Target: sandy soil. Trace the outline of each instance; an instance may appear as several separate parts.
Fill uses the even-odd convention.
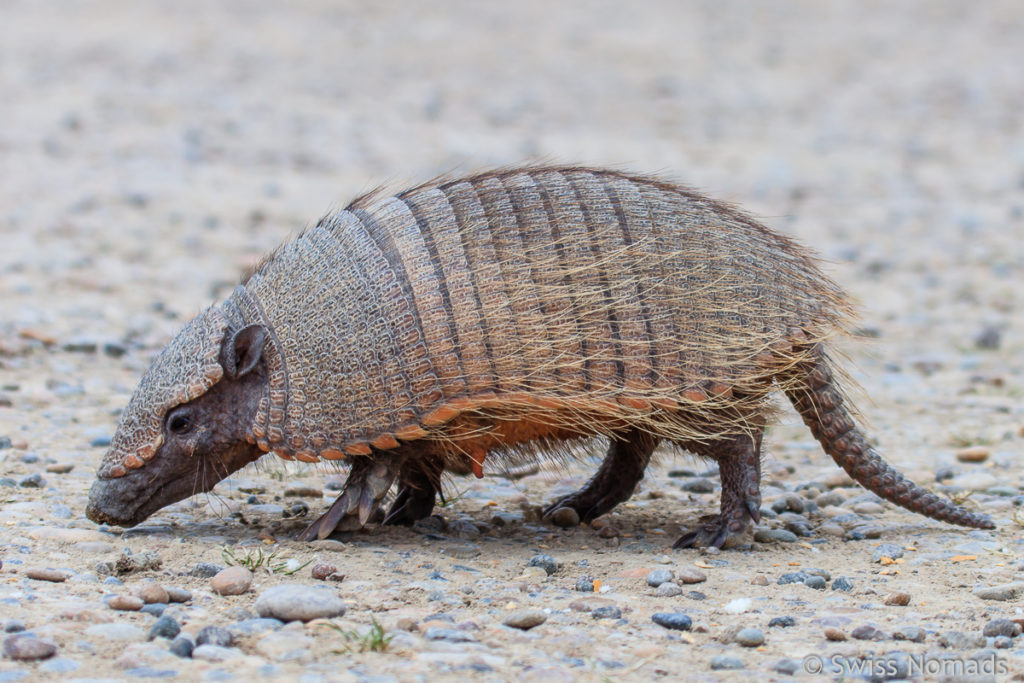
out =
[[[1024,496],[1024,354],[1021,281],[1024,276],[1024,8],[1014,2],[541,3],[108,2],[39,3],[15,0],[4,4],[0,60],[0,616],[8,638],[24,628],[57,648],[41,662],[17,659],[17,643],[0,660],[0,681],[61,679],[358,680],[814,679],[812,655],[934,666],[993,661],[1000,680],[1024,678],[1024,640],[981,635],[994,618],[1020,620],[1024,541],[1013,515]],[[861,301],[867,341],[847,346],[872,435],[891,461],[922,484],[960,496],[997,519],[993,533],[951,528],[883,504],[842,480],[791,411],[768,435],[764,507],[835,491],[837,505],[764,521],[763,529],[809,526],[810,535],[717,554],[670,550],[679,530],[717,508],[717,494],[693,491],[704,464],[668,456],[652,469],[634,499],[606,519],[613,531],[562,529],[531,520],[531,508],[584,482],[594,461],[514,479],[453,480],[444,530],[431,534],[387,527],[309,546],[287,540],[309,520],[281,516],[300,500],[316,514],[332,499],[328,471],[270,460],[202,497],[167,508],[136,530],[100,529],[84,518],[85,495],[121,409],[150,359],[190,317],[231,290],[245,268],[289,235],[365,190],[540,157],[662,173],[748,209],[822,253],[830,273]],[[348,607],[331,625],[365,635],[375,619],[394,637],[386,652],[367,652],[322,621],[258,633],[239,631],[264,589],[278,584],[317,584],[305,561],[330,561],[346,579],[330,585]],[[192,639],[205,625],[236,628],[231,646],[177,658],[162,637],[147,641],[154,614],[110,609],[109,596],[140,591],[151,582],[191,591],[191,599],[166,610]],[[249,556],[277,552],[241,596],[217,596],[195,566]],[[676,596],[659,595],[644,579],[654,568],[706,575]],[[778,582],[782,574],[812,568],[829,575],[825,590]],[[545,610],[546,622],[526,632],[500,625],[520,608]],[[127,547],[136,559],[156,552],[161,565],[118,575],[113,564]],[[669,631],[651,620],[662,611],[690,616],[691,631]],[[747,648],[734,639],[737,627],[760,629],[764,644]],[[551,576],[527,564],[539,553],[553,556],[560,568]],[[603,618],[577,603],[596,598],[622,611]],[[58,569],[63,583],[28,578],[31,568]],[[975,589],[1003,585],[1001,600],[981,599]],[[285,489],[302,485],[323,496],[285,497]],[[574,590],[585,576],[600,582],[598,594]],[[879,639],[853,639],[856,628],[874,625]],[[897,592],[910,594],[907,606],[885,604]],[[853,582],[851,591],[833,590],[840,574]],[[917,627],[925,641],[896,640]],[[968,446],[980,463],[957,459]],[[849,639],[826,640],[830,627]]]

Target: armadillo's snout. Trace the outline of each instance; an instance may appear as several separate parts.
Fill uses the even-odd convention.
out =
[[[89,501],[86,508],[86,516],[94,522],[112,524],[127,527],[136,525],[146,517],[139,515],[142,500],[131,494],[124,478],[117,479],[97,479],[93,484],[90,490]]]

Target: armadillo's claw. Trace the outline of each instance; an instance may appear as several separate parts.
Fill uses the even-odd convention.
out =
[[[355,459],[343,490],[325,514],[316,520],[299,535],[298,539],[304,541],[324,539],[335,531],[353,531],[362,528],[378,508],[389,490],[397,474],[401,461],[395,458],[372,459],[367,456]]]
[[[745,545],[748,541],[746,532],[748,528],[746,520],[728,519],[720,515],[714,515],[708,522],[694,530],[687,532],[674,543],[673,548],[677,549],[688,548],[700,548],[713,547],[721,549]]]

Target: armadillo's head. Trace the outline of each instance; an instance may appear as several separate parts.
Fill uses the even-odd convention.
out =
[[[252,442],[251,427],[260,397],[265,394],[267,375],[263,355],[266,330],[258,325],[232,330],[226,317],[218,308],[210,308],[190,322],[155,360],[122,414],[118,428],[92,487],[86,513],[90,520],[128,526],[136,525],[160,508],[199,492],[209,491],[219,481],[263,454]]]

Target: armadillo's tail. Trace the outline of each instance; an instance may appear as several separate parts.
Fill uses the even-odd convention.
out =
[[[872,492],[908,510],[942,521],[964,526],[989,529],[996,526],[987,515],[972,512],[911,482],[886,462],[874,449],[857,427],[850,413],[843,405],[843,399],[834,382],[832,370],[820,344],[815,344],[801,353],[807,360],[793,365],[791,370],[795,375],[786,392],[804,421],[829,455],[855,480]]]

